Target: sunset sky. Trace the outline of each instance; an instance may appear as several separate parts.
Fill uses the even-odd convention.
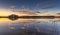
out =
[[[37,10],[43,13],[51,13],[49,12],[53,13],[57,13],[55,12],[60,13],[60,0],[0,0],[0,10],[2,8],[9,9],[11,5],[12,6],[15,6],[14,10],[15,8],[15,10],[19,10],[23,9],[23,7],[26,9],[32,10],[36,11],[34,10],[39,9]],[[49,8],[49,6],[50,6],[50,7]]]

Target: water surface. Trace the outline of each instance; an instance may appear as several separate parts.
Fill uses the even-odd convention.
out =
[[[0,20],[0,35],[60,35],[59,33],[60,31],[60,21],[59,20],[55,20],[49,19],[51,20],[47,19],[20,19],[13,21],[12,21],[8,19],[6,20]]]

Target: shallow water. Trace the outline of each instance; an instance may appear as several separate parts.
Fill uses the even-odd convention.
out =
[[[58,20],[54,20],[42,19],[19,19],[15,21],[8,20],[6,21],[1,21],[0,19],[0,35],[60,35],[59,33],[60,31],[60,21]]]

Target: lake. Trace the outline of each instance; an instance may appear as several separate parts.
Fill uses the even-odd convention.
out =
[[[0,35],[60,35],[60,20],[50,19],[20,19],[13,21],[12,21],[8,19],[4,19],[6,20],[1,19],[0,22]]]

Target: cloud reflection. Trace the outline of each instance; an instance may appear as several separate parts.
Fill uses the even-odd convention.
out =
[[[1,31],[0,34],[3,33],[2,35],[6,34],[7,35],[19,35],[17,34],[22,35],[26,35],[30,34],[31,35],[36,35],[34,34],[38,35],[36,34],[41,35],[46,35],[44,34],[48,35],[52,34],[50,35],[55,35],[57,33],[55,31],[57,30],[56,27],[55,27],[53,22],[49,20],[47,21],[40,21],[37,19],[29,19],[31,20],[27,19],[19,19],[15,21],[12,21],[8,20],[4,22],[6,23],[1,22],[3,23],[0,22],[0,25],[2,24],[4,25],[0,26],[0,30]],[[1,21],[1,20],[0,19],[0,21]],[[49,22],[48,23],[48,21],[49,21]],[[51,24],[51,22],[52,22],[52,23]]]

